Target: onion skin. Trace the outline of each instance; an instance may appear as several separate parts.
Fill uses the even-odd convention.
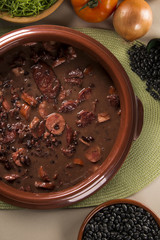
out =
[[[118,7],[115,12],[113,16],[113,25],[115,29],[116,32],[126,40],[131,41],[132,41],[141,37],[145,35],[149,30],[152,24],[152,18],[153,20],[152,14],[152,10],[148,3],[143,0],[124,0]]]

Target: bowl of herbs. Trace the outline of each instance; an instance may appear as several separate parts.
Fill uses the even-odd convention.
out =
[[[48,16],[54,12],[63,2],[63,0],[38,0],[40,1],[34,0],[3,0],[5,1],[0,1],[0,18],[7,21],[17,23],[22,23],[22,24],[34,22],[38,21]]]

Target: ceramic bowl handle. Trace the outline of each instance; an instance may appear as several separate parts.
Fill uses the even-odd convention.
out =
[[[142,130],[143,125],[143,121],[144,111],[142,103],[138,97],[136,97],[137,108],[136,111],[136,125],[135,129],[134,140],[136,140],[139,136]]]

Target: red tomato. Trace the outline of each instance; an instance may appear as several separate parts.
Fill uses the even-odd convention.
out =
[[[116,8],[116,7],[118,0],[71,0],[72,5],[74,9],[74,10],[79,17],[88,22],[100,22],[104,20],[110,16]]]

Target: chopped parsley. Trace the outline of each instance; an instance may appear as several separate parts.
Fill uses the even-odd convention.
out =
[[[33,16],[37,15],[42,11],[47,9],[51,6],[57,2],[57,0],[0,0],[0,11],[3,12],[7,12],[13,17],[20,17]]]

